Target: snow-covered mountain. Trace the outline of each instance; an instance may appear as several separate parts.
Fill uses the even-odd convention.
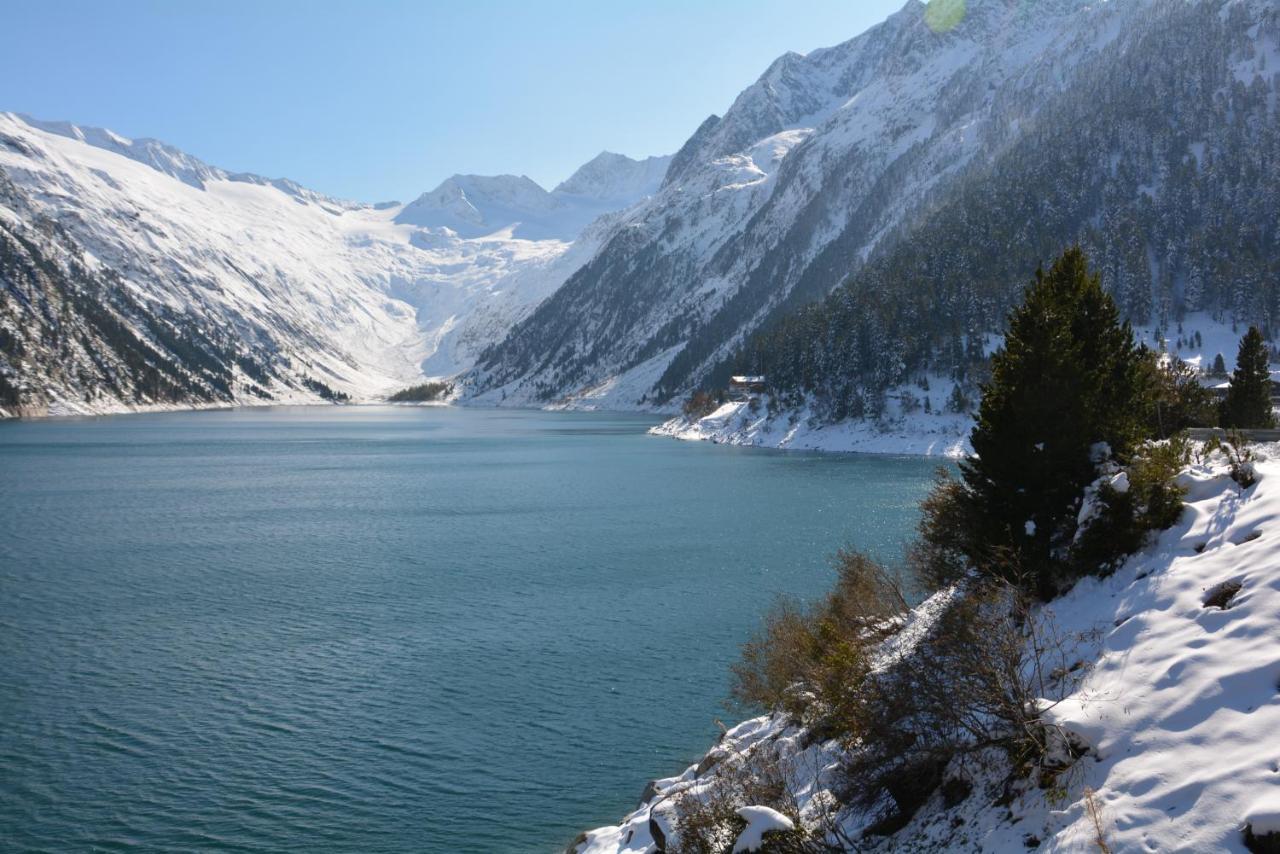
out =
[[[11,264],[0,292],[0,377],[11,391],[8,411],[100,411],[155,405],[376,396],[426,377],[460,372],[592,255],[605,225],[590,222],[632,203],[657,186],[666,159],[637,160],[602,154],[552,194],[525,178],[452,178],[431,195],[453,219],[424,219],[425,203],[369,205],[333,199],[287,181],[227,172],[155,140],[130,140],[106,131],[0,113],[0,227]],[[154,332],[162,325],[180,335],[213,338],[194,365],[192,354]],[[85,319],[100,308],[130,341],[127,358],[115,350],[100,324]],[[174,379],[160,392],[141,379],[158,364]],[[485,227],[465,231],[468,215]]]
[[[1187,316],[1205,316],[1220,329],[1242,322],[1280,329],[1280,158],[1279,85],[1280,12],[1272,0],[979,0],[909,3],[868,32],[835,47],[781,57],[720,116],[706,120],[674,157],[640,160],[604,153],[549,192],[523,176],[455,176],[407,205],[366,205],[328,198],[289,182],[223,171],[154,140],[128,140],[106,131],[0,116],[0,167],[10,180],[7,227],[30,230],[41,216],[59,226],[57,242],[23,252],[82,252],[87,270],[109,270],[141,308],[162,307],[173,324],[217,330],[256,356],[261,381],[235,375],[217,399],[315,397],[315,384],[360,398],[428,376],[463,376],[464,395],[476,403],[668,408],[693,387],[721,385],[734,366],[765,374],[787,407],[825,422],[892,414],[885,402],[934,375],[972,391],[972,376],[1032,269],[1071,242],[1081,241],[1130,319],[1173,341]],[[85,367],[84,387],[42,374],[51,357],[32,344],[21,358],[9,347],[6,376],[53,403],[85,399],[100,368]],[[36,327],[29,304],[11,294],[2,308],[14,340]]]
[[[1276,142],[1277,7],[1267,0],[994,0],[925,4],[912,0],[882,24],[836,47],[781,57],[719,117],[710,117],[675,155],[660,192],[626,213],[608,234],[599,253],[498,346],[484,354],[470,382],[477,399],[631,407],[663,402],[709,381],[718,385],[751,332],[776,327],[795,310],[848,284],[850,326],[807,337],[812,354],[794,346],[798,374],[847,378],[846,398],[858,404],[925,371],[950,371],[950,340],[999,334],[1004,312],[1037,263],[1079,239],[1100,259],[1105,279],[1132,317],[1169,328],[1187,309],[1263,321],[1265,269],[1280,260],[1271,228],[1280,176],[1268,151]],[[1239,253],[1216,259],[1211,228],[1239,220]],[[847,346],[856,352],[837,364],[819,363]]]
[[[549,193],[527,176],[494,176],[454,175],[406,206],[395,218],[395,222],[450,229],[467,239],[504,233],[512,237],[533,240],[572,240],[597,217],[623,208],[657,191],[671,157],[650,157],[640,161],[606,151],[589,162]]]

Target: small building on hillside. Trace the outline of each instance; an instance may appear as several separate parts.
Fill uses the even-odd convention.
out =
[[[1219,377],[1203,376],[1200,384],[1209,391],[1217,401],[1222,401],[1226,398],[1231,386],[1230,380]],[[1271,379],[1271,399],[1273,407],[1280,408],[1280,372],[1272,372]]]
[[[729,392],[732,397],[739,399],[747,399],[766,392],[766,378],[761,375],[740,375],[730,377]]]

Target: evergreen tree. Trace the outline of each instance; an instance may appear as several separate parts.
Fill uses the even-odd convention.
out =
[[[1068,250],[1046,273],[1039,269],[1020,306],[1011,313],[1005,343],[992,358],[991,380],[985,387],[971,441],[976,454],[962,465],[966,499],[975,523],[969,535],[968,557],[979,569],[1027,585],[1047,599],[1056,593],[1067,570],[1063,556],[1074,535],[1079,504],[1084,487],[1094,480],[1103,442],[1117,459],[1126,460],[1143,436],[1154,398],[1149,352],[1137,346],[1128,323],[1121,324],[1116,304],[1102,288],[1098,275],[1089,275],[1084,252],[1078,247]]]
[[[1201,384],[1197,370],[1176,357],[1157,358],[1153,352],[1148,367],[1155,392],[1148,432],[1153,437],[1165,439],[1189,427],[1211,427],[1217,425],[1219,413],[1211,392]]]
[[[1238,428],[1269,428],[1275,425],[1271,404],[1271,386],[1268,351],[1258,327],[1251,326],[1241,341],[1235,368],[1227,395],[1221,406],[1221,423],[1223,427]]]
[[[1211,370],[1211,375],[1219,377],[1226,376],[1227,372],[1226,370],[1224,357],[1222,353],[1219,353],[1215,356]]]

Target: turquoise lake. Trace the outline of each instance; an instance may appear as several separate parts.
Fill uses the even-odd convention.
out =
[[[938,460],[784,453],[678,442],[644,435],[653,418],[612,414],[383,407],[287,407],[0,423],[0,847],[7,851],[551,852],[560,850],[582,829],[615,822],[633,808],[648,778],[678,773],[713,743],[737,648],[780,592],[811,597],[829,585],[831,554],[848,543],[896,559]]]

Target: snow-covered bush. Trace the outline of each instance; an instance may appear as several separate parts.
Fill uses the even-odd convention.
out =
[[[827,849],[818,845],[803,827],[795,801],[790,792],[784,770],[776,755],[769,751],[758,750],[745,754],[734,754],[723,760],[709,786],[686,789],[673,795],[674,814],[673,833],[663,841],[666,854],[727,854],[738,851],[756,851],[768,854],[816,854]],[[759,843],[745,847],[739,844],[751,824],[747,818],[759,812],[784,818],[768,832],[761,831]]]
[[[1122,467],[1111,460],[1103,460],[1098,466],[1098,478],[1086,488],[1077,517],[1077,532],[1069,550],[1069,560],[1076,568],[1076,575],[1106,574],[1142,546],[1153,532],[1165,529],[1177,522],[1183,511],[1184,492],[1175,481],[1177,474],[1190,460],[1190,444],[1182,434],[1164,442],[1148,443],[1137,450],[1129,465]]]

